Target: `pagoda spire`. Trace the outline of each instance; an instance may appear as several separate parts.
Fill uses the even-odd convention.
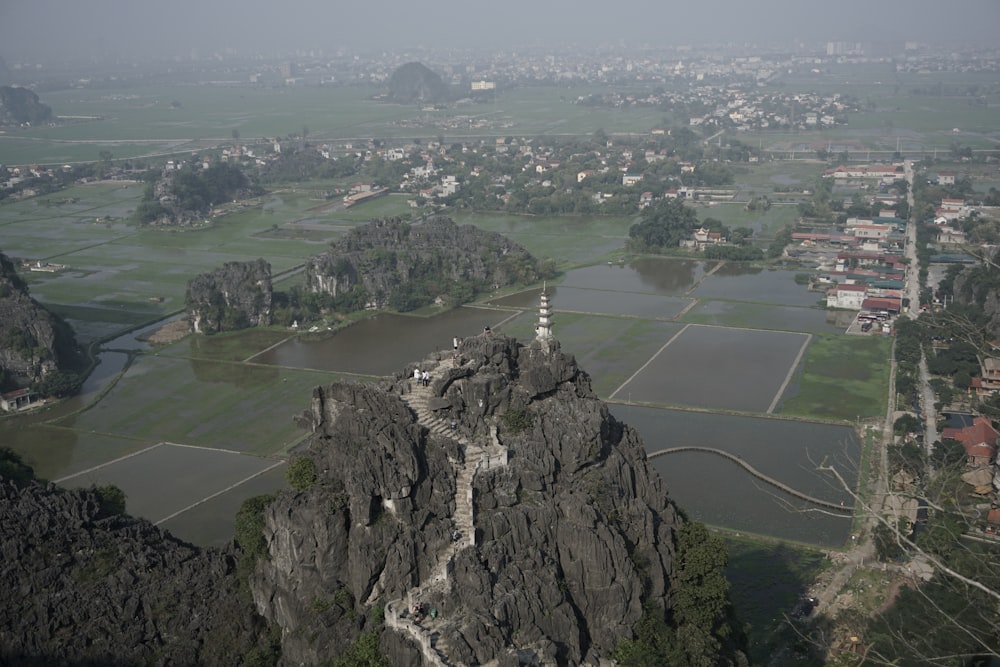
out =
[[[542,343],[546,349],[549,341],[553,338],[551,316],[552,313],[547,294],[547,284],[543,281],[543,289],[540,296],[539,317],[536,327],[536,339]]]

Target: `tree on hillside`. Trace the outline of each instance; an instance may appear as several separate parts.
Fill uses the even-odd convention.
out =
[[[664,249],[677,247],[682,239],[686,239],[698,226],[698,220],[695,211],[687,206],[679,199],[668,199],[660,200],[655,206],[644,209],[641,221],[633,225],[629,230],[630,244],[636,250],[661,253]]]

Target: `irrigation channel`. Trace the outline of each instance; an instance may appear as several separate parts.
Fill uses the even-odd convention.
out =
[[[845,512],[853,512],[853,505],[847,505],[824,500],[811,496],[795,489],[761,472],[737,455],[715,448],[699,446],[681,446],[661,450],[647,454],[647,458],[651,459],[670,454],[689,451],[704,452],[714,454],[725,458],[738,464],[753,476],[783,491],[788,494],[813,504]]]

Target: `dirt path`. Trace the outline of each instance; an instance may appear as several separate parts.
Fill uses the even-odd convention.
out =
[[[165,345],[170,344],[179,340],[186,336],[190,331],[190,326],[189,322],[185,317],[165,324],[161,327],[144,338],[145,341],[154,345]]]

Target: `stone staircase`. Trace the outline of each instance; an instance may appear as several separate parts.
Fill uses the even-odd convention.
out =
[[[434,621],[425,619],[421,624],[410,617],[406,602],[434,591],[447,591],[450,587],[449,570],[456,554],[463,549],[475,545],[475,527],[473,489],[474,476],[487,456],[487,450],[481,444],[462,435],[445,420],[437,416],[428,408],[429,400],[434,396],[432,389],[411,380],[411,391],[402,396],[405,403],[416,413],[419,423],[433,433],[453,440],[461,445],[464,452],[464,461],[452,461],[456,473],[454,525],[459,536],[438,554],[436,564],[427,580],[407,592],[402,599],[390,601],[385,608],[386,625],[411,637],[420,647],[426,664],[436,667],[449,667],[453,664],[448,659],[449,647],[446,637],[440,632],[445,620]],[[452,367],[452,360],[448,358],[439,361],[435,367],[427,369],[433,379]]]

